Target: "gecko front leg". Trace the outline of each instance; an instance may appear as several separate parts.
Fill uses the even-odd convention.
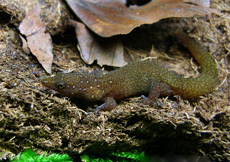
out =
[[[117,104],[114,98],[112,97],[108,97],[106,98],[105,99],[105,103],[104,103],[96,108],[96,111],[110,111],[115,108]]]

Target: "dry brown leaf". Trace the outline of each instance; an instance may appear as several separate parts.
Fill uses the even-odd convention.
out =
[[[195,15],[202,15],[211,13],[222,14],[218,11],[207,7],[211,6],[209,0],[153,0],[147,4],[140,7],[136,6],[132,6],[128,8],[125,6],[126,0],[66,0],[69,5],[78,17],[93,31],[99,35],[103,37],[109,37],[114,35],[123,34],[127,34],[136,27],[145,24],[151,24],[160,20],[160,19],[172,17],[191,17]]]
[[[123,46],[120,39],[116,37],[107,38],[103,38],[96,35],[87,29],[85,25],[79,22],[72,20],[70,20],[73,25],[75,28],[77,36],[78,42],[78,48],[80,52],[81,56],[85,63],[90,64],[91,64],[96,60],[98,61],[97,62],[100,66],[105,65],[120,67],[124,66],[127,63],[124,61],[123,52]]]
[[[21,23],[19,27],[21,34],[25,35],[27,39],[28,48],[29,48],[33,55],[35,55],[38,60],[46,71],[51,74],[51,65],[53,60],[52,47],[52,42],[50,34],[46,33],[44,33],[45,31],[45,26],[42,22],[39,16],[40,12],[40,5],[35,5],[37,6],[32,9],[31,9]],[[23,41],[23,48],[25,51],[26,46],[26,42]]]
[[[20,35],[19,35],[22,42],[22,47],[23,51],[27,54],[30,54],[30,50],[28,46],[28,44],[25,38],[24,38]]]

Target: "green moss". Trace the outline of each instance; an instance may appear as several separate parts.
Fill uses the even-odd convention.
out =
[[[62,155],[56,154],[54,153],[48,156],[45,155],[47,155],[46,153],[44,154],[38,155],[34,153],[31,149],[29,149],[25,151],[24,152],[19,154],[15,159],[9,161],[12,162],[26,162],[24,161],[29,162],[72,162],[71,157],[68,157],[70,156],[66,154]]]
[[[144,152],[141,153],[137,151],[133,151],[135,152],[123,152],[113,153],[108,156],[109,157],[101,158],[90,156],[85,154],[81,156],[81,160],[84,162],[131,162],[142,161],[143,159],[147,159]]]

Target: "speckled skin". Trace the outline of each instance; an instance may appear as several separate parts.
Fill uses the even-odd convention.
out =
[[[79,98],[83,98],[90,101],[97,101],[101,100],[106,102],[97,108],[99,110],[111,110],[117,105],[115,100],[131,96],[149,93],[149,97],[144,100],[144,103],[149,104],[161,95],[172,95],[176,94],[186,98],[195,98],[210,92],[218,85],[218,72],[216,64],[214,60],[208,52],[198,45],[196,41],[189,37],[184,33],[180,33],[178,36],[185,44],[201,67],[201,75],[196,78],[183,78],[176,74],[169,71],[160,65],[149,60],[134,62],[114,71],[110,72],[106,74],[102,74],[102,71],[94,71],[90,73],[72,73],[68,74],[64,73],[57,73],[56,76],[47,78],[42,80],[43,84],[48,87],[59,92],[64,95],[71,96]]]

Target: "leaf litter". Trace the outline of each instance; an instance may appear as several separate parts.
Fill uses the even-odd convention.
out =
[[[124,51],[123,46],[119,37],[102,38],[88,30],[85,25],[79,22],[72,20],[70,20],[74,27],[75,27],[76,35],[78,42],[78,46],[77,46],[80,52],[81,57],[85,63],[90,64],[91,64],[96,60],[97,60],[97,64],[101,66],[106,65],[121,67],[125,65],[127,63],[124,61],[124,57],[123,55]]]
[[[51,73],[51,66],[53,59],[52,49],[53,49],[51,37],[49,33],[45,33],[45,29],[46,27],[42,21],[41,20],[39,15],[40,13],[40,7],[41,6],[37,5],[29,11],[26,16],[20,24],[19,29],[21,33],[22,34],[26,36],[27,41],[21,36],[20,38],[22,39],[24,52],[28,54],[30,49],[32,54],[36,57],[47,73]]]
[[[123,34],[127,34],[135,28],[143,24],[151,24],[165,18],[174,17],[191,17],[195,15],[203,15],[213,13],[220,14],[220,12],[214,9],[208,8],[210,5],[210,0],[204,0],[203,1],[197,0],[154,0],[144,5],[139,7],[135,6],[126,7],[126,0],[66,0],[67,2],[74,12],[81,20],[89,28],[97,34],[103,37],[109,37],[114,35]]]
[[[201,15],[213,13],[220,14],[217,10],[209,8],[210,6],[210,0],[197,1],[199,0],[154,0],[142,6],[136,6],[136,5],[128,7],[126,5],[126,1],[124,0],[66,0],[67,2],[74,12],[86,26],[98,35],[98,36],[94,35],[85,27],[81,24],[76,22],[73,26],[76,28],[76,32],[78,41],[78,47],[81,54],[82,59],[88,64],[92,64],[95,59],[100,66],[104,65],[121,67],[125,65],[123,46],[118,38],[111,37],[115,35],[127,34],[137,27],[143,24],[151,24],[160,20],[161,19],[171,17],[190,17],[196,15]],[[99,36],[106,37],[104,39],[102,38],[99,39]],[[73,19],[71,22],[73,23]]]

